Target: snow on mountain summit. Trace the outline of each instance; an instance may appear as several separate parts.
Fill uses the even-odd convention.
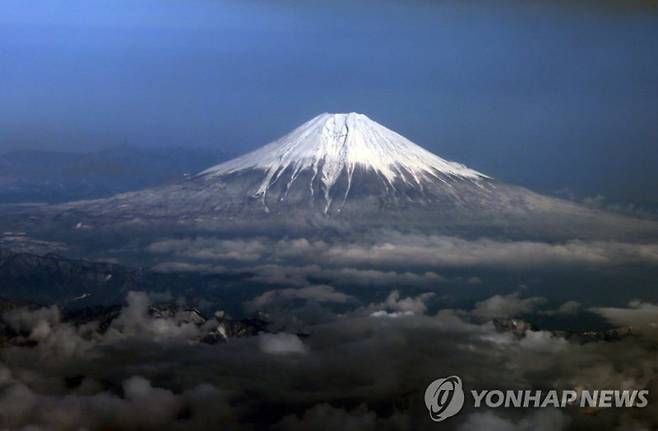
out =
[[[357,167],[374,172],[392,187],[397,180],[420,186],[422,181],[430,179],[444,181],[449,178],[475,180],[483,179],[487,176],[458,163],[447,161],[415,144],[406,138],[359,113],[336,114],[324,113],[310,120],[283,137],[248,154],[210,168],[198,174],[204,177],[218,177],[249,170],[262,170],[266,172],[256,194],[263,196],[268,190],[285,172],[289,181],[294,182],[305,170],[311,170],[313,174],[312,181],[319,178],[322,183],[326,196],[342,174],[346,174],[348,183],[347,194]]]

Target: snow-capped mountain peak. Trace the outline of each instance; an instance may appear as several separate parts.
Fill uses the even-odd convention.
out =
[[[321,114],[280,139],[253,152],[172,183],[97,200],[74,202],[46,208],[43,216],[62,225],[115,226],[119,229],[151,230],[160,234],[171,229],[187,234],[192,230],[220,232],[233,236],[237,232],[247,232],[251,235],[317,236],[324,239],[338,232],[350,235],[376,229],[439,233],[478,237],[492,235],[559,238],[627,238],[630,232],[639,239],[656,233],[655,223],[638,221],[580,206],[574,203],[540,195],[529,190],[492,179],[460,164],[444,160],[363,115],[351,114]],[[16,223],[23,225],[22,213],[17,213]],[[82,234],[89,229],[76,229]]]
[[[210,168],[200,173],[199,176],[212,178],[255,169],[266,172],[256,194],[264,197],[268,190],[285,172],[288,182],[294,182],[306,169],[313,172],[311,182],[320,179],[326,200],[330,200],[330,191],[341,175],[346,175],[348,184],[346,195],[349,191],[355,169],[360,168],[375,173],[392,187],[398,181],[419,186],[423,180],[445,180],[451,178],[477,181],[488,177],[459,163],[447,161],[415,144],[404,137],[361,114],[355,113],[324,113],[312,119],[281,138],[248,154]]]

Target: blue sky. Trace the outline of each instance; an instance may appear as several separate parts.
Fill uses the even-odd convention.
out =
[[[0,152],[18,149],[90,150],[116,144],[221,146],[242,152],[268,142],[320,112],[359,111],[445,157],[455,159],[500,178],[548,192],[568,187],[581,195],[601,193],[614,199],[658,199],[658,10],[654,1],[410,1],[336,1],[96,0],[42,1],[4,0],[0,20]]]

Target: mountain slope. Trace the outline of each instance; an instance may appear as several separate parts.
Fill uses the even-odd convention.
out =
[[[69,259],[54,254],[40,255],[25,253],[16,253],[6,249],[0,248],[0,296],[5,297],[27,299],[39,302],[49,302],[55,300],[62,302],[85,298],[90,295],[111,297],[114,301],[129,291],[147,286],[140,271],[128,269],[122,266],[108,263]]]

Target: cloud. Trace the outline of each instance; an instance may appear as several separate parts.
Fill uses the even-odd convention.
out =
[[[301,430],[325,430],[329,431],[336,430],[357,431],[362,430],[367,431],[376,429],[376,414],[363,407],[359,408],[352,412],[348,412],[339,408],[335,408],[328,404],[320,404],[304,412],[303,417],[289,416],[283,419],[279,425],[279,429],[288,431]]]
[[[121,386],[123,395],[101,390],[89,394],[73,393],[61,397],[45,394],[35,391],[5,368],[0,369],[5,376],[0,397],[0,406],[4,407],[0,414],[0,423],[9,429],[15,429],[25,426],[35,429],[172,429],[178,426],[194,428],[202,425],[206,419],[199,407],[204,408],[214,406],[215,417],[221,417],[224,410],[224,400],[220,391],[211,385],[199,385],[177,394],[170,390],[156,387],[148,380],[140,376],[132,376],[122,382]],[[185,419],[180,419],[181,412],[187,412]]]
[[[429,420],[422,398],[427,383],[441,376],[460,375],[466,388],[590,388],[658,388],[658,370],[655,365],[655,343],[643,336],[588,343],[572,342],[555,332],[530,330],[514,333],[502,331],[473,311],[534,309],[536,301],[513,294],[482,302],[472,310],[431,310],[432,295],[394,292],[367,305],[350,301],[339,304],[345,309],[320,322],[305,321],[308,331],[302,338],[286,328],[279,333],[231,339],[227,344],[201,345],[194,334],[186,330],[183,316],[155,317],[143,313],[151,298],[133,293],[121,311],[122,321],[103,334],[63,323],[54,310],[26,310],[13,321],[32,341],[3,347],[0,369],[0,423],[11,430],[34,425],[46,429],[241,429],[320,429],[337,427],[363,429],[433,429],[437,426]],[[608,409],[589,416],[576,409],[566,409],[554,414],[547,410],[523,412],[502,409],[485,413],[466,409],[450,423],[460,429],[563,429],[568,422],[576,429],[626,429],[628,424],[649,429],[658,426],[658,410],[651,405],[645,409]],[[648,303],[635,303],[624,311],[650,310]],[[302,320],[307,315],[285,307],[281,312]],[[403,318],[372,318],[380,310],[388,315],[405,314]],[[61,348],[69,343],[88,343],[84,349]],[[149,320],[167,320],[162,328]],[[38,329],[42,322],[48,323],[49,330]],[[319,291],[332,297],[336,290]]]
[[[268,250],[265,241],[258,239],[239,239],[233,240],[209,238],[195,238],[189,239],[167,240],[155,242],[149,245],[146,250],[152,253],[163,254],[169,254],[213,261],[227,261],[250,262],[260,259]]]
[[[425,271],[417,272],[370,269],[323,267],[317,264],[297,265],[293,262],[238,267],[208,263],[197,263],[177,261],[164,261],[150,268],[157,272],[236,273],[252,273],[250,280],[260,283],[291,286],[307,286],[314,283],[313,279],[329,280],[334,283],[367,287],[372,286],[396,286],[421,287],[449,281],[463,282],[467,284],[479,284],[483,281],[476,277],[449,279],[433,271]]]
[[[354,297],[335,290],[332,286],[324,285],[316,285],[297,289],[287,288],[289,289],[271,290],[263,293],[252,300],[248,303],[248,308],[257,310],[265,308],[272,305],[293,300],[301,300],[312,301],[320,303],[337,303],[342,304],[347,302],[356,301]]]
[[[403,431],[412,429],[411,420],[403,415],[395,414],[387,418],[381,418],[373,411],[362,405],[350,410],[332,406],[327,403],[321,403],[307,410],[300,416],[291,415],[284,418],[274,429],[284,431],[322,430],[331,431],[337,430],[354,431],[384,431],[389,430]]]
[[[369,286],[393,286],[422,287],[444,282],[449,280],[434,271],[423,271],[416,273],[405,271],[396,272],[391,270],[363,269],[345,267],[343,268],[323,267],[317,264],[298,266],[294,264],[270,264],[245,268],[241,270],[255,273],[251,280],[263,283],[283,285],[303,286],[311,284],[313,279],[328,280],[332,283],[347,285],[368,287]],[[477,283],[477,280],[468,280],[467,283]]]
[[[565,350],[568,348],[568,344],[566,340],[547,331],[539,331],[527,330],[518,345],[525,350],[540,353],[553,353]]]
[[[384,303],[382,304],[385,308],[399,311],[408,312],[415,314],[422,314],[427,311],[426,302],[436,295],[431,292],[424,293],[419,295],[414,298],[409,297],[401,298],[400,292],[396,290],[392,292],[386,299]]]
[[[589,309],[593,312],[602,316],[615,326],[632,326],[634,330],[657,337],[658,337],[658,305],[650,303],[643,302],[636,300],[629,303],[627,308],[603,307],[597,307]]]
[[[539,306],[547,301],[543,298],[536,297],[521,299],[518,293],[507,295],[496,295],[483,301],[477,302],[475,308],[472,313],[476,317],[487,320],[498,318],[505,318],[514,317],[532,312]]]
[[[427,302],[435,296],[433,292],[428,292],[412,297],[401,297],[400,290],[393,290],[382,303],[371,303],[363,309],[358,310],[356,312],[374,317],[398,317],[424,314],[427,310]]]
[[[176,315],[172,318],[152,318],[149,314],[149,307],[151,304],[151,298],[144,292],[129,292],[126,299],[127,305],[122,309],[121,313],[112,323],[109,329],[108,336],[126,337],[126,336],[147,338],[154,341],[171,340],[186,340],[200,337],[201,333],[199,328],[194,322],[186,320],[186,316],[180,315]]]
[[[551,409],[540,410],[527,416],[517,422],[501,417],[491,412],[475,413],[469,415],[464,424],[458,427],[458,431],[478,431],[482,430],[493,431],[557,431],[566,429],[570,422],[568,417],[559,410]]]
[[[177,261],[158,265],[156,270],[167,271],[179,269],[185,271],[196,268],[182,265],[180,259],[192,259],[199,270],[211,272],[221,271],[226,264],[236,269],[241,265],[255,272],[255,279],[267,282],[292,282],[298,284],[312,272],[340,282],[347,280],[360,285],[377,284],[395,284],[416,285],[441,282],[447,280],[436,269],[468,268],[533,268],[604,267],[635,264],[658,265],[658,244],[605,241],[587,241],[575,240],[558,243],[534,241],[506,241],[487,238],[465,239],[451,236],[404,234],[392,231],[378,231],[358,240],[332,242],[302,238],[283,240],[260,238],[229,240],[211,237],[160,241],[147,246],[147,252],[175,256]]]
[[[563,303],[555,310],[545,310],[540,313],[542,314],[552,316],[575,316],[580,312],[582,308],[582,304],[577,301],[571,300]]]
[[[218,265],[184,262],[168,261],[159,263],[152,267],[151,270],[162,273],[179,272],[204,273],[223,273],[227,271],[226,267]]]
[[[349,265],[362,264],[403,266],[452,267],[478,267],[513,268],[569,266],[603,266],[633,263],[654,264],[658,263],[658,245],[611,242],[599,242],[571,241],[556,244],[527,241],[501,241],[489,239],[467,240],[455,237],[435,236],[394,235],[389,241],[376,243],[369,246],[359,244],[335,245],[324,250],[324,258],[336,264]]]
[[[74,327],[61,322],[61,314],[57,305],[35,309],[20,308],[3,313],[2,319],[7,325],[19,334],[19,340],[25,338],[27,342],[37,342],[36,347],[29,352],[38,361],[65,361],[73,358],[87,355],[98,341],[93,335],[95,324]]]
[[[279,333],[275,334],[259,334],[259,345],[261,350],[266,353],[276,355],[295,354],[304,354],[307,350],[300,338],[296,334]]]

